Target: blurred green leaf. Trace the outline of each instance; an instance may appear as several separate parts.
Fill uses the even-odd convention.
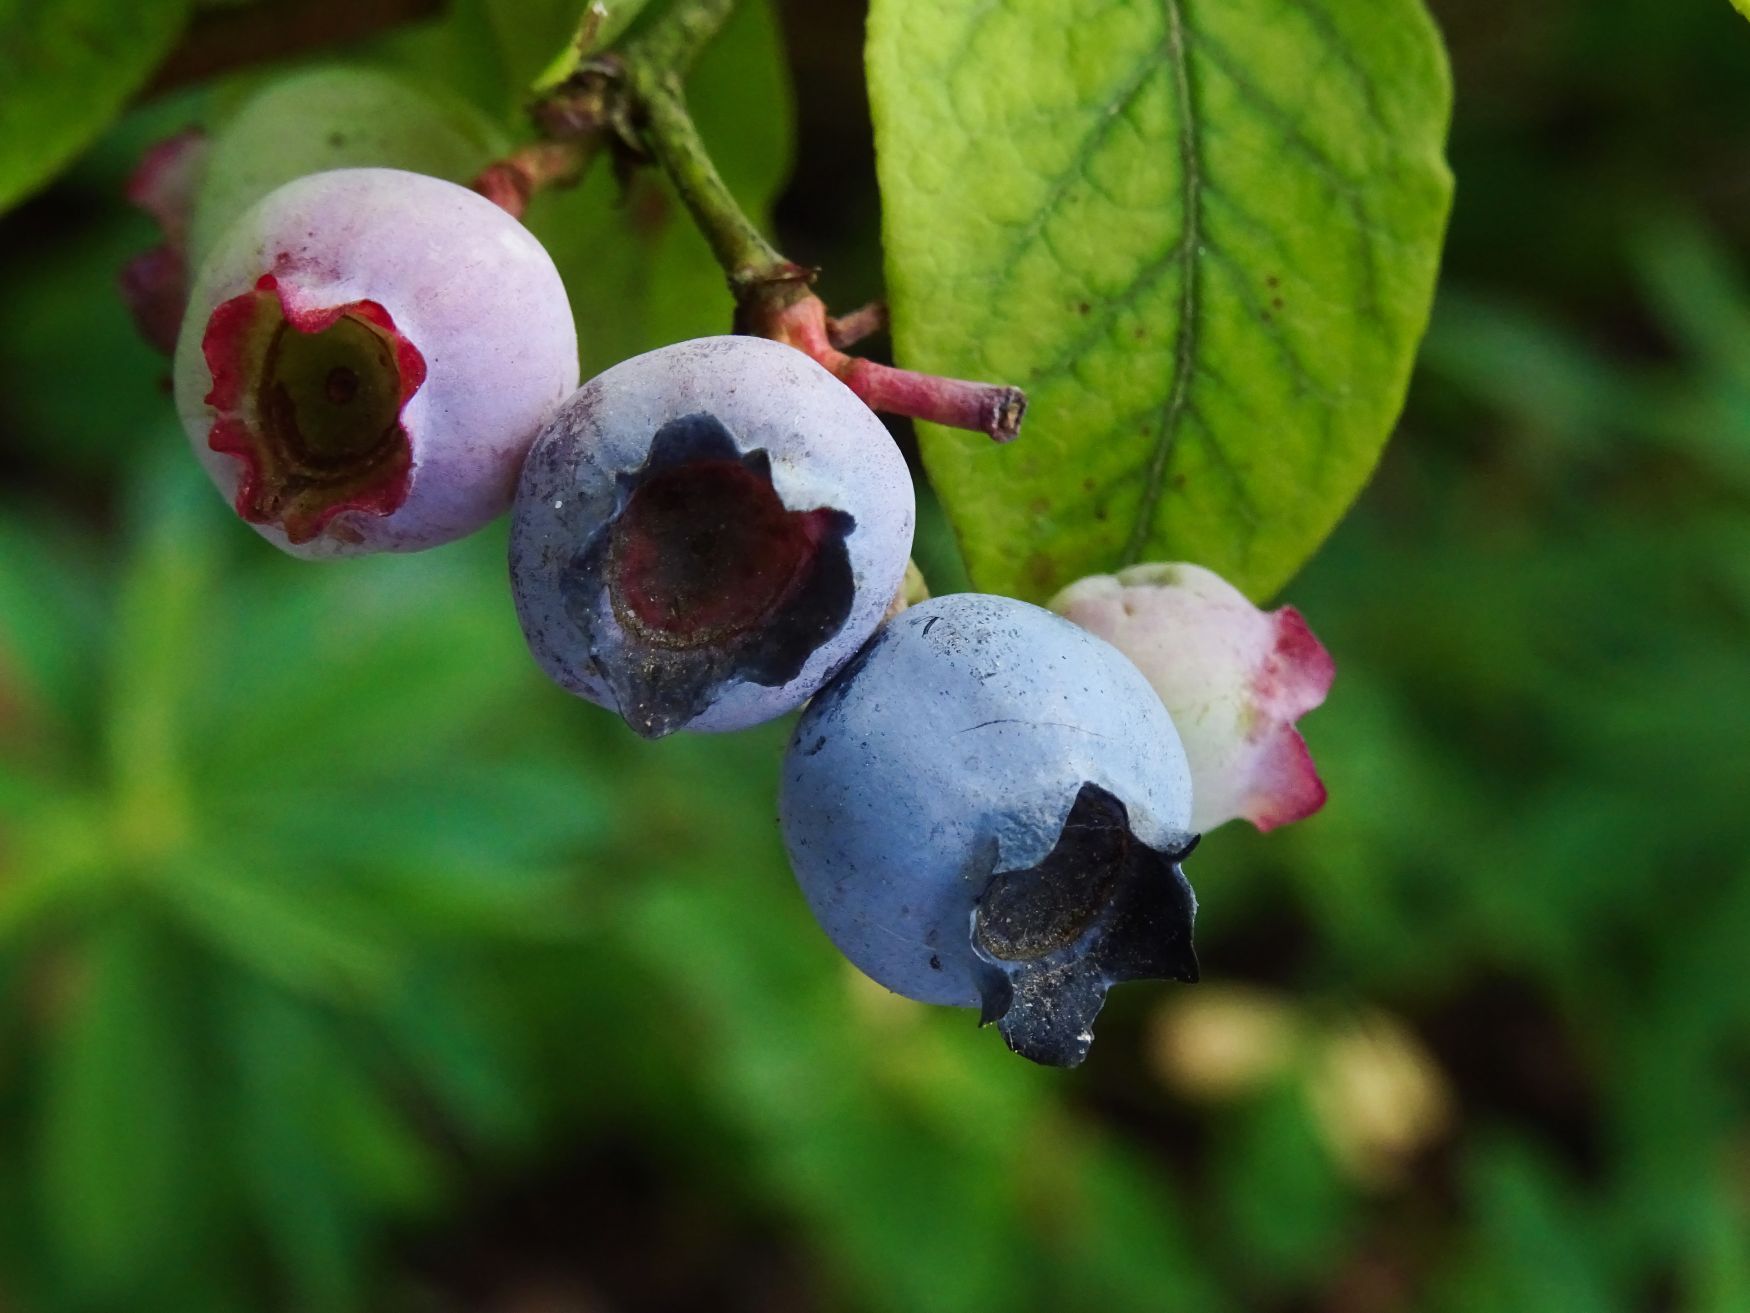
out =
[[[139,88],[178,35],[189,9],[189,0],[5,0],[0,5],[0,149],[0,211],[8,208],[46,181],[109,125]]]
[[[443,747],[480,730],[536,684],[505,593],[502,559],[480,540],[416,556],[333,563],[313,572],[287,561],[233,525],[231,537],[258,570],[216,591],[200,628],[201,647],[227,668],[227,678],[204,691],[191,728],[206,746],[194,769],[218,794],[238,796],[314,785],[329,789],[345,779],[375,777],[437,758]]]
[[[13,936],[28,940],[50,923],[90,902],[98,901],[113,876],[107,812],[100,800],[17,776],[0,766],[0,836],[6,843],[0,862],[0,943],[10,947]]]
[[[252,1197],[252,1211],[261,1221],[281,1269],[289,1274],[301,1307],[344,1310],[358,1303],[361,1210],[338,1177],[330,1143],[331,1085],[350,1064],[330,1045],[317,1019],[272,993],[245,987],[227,999],[230,1029],[227,1046],[239,1066],[235,1111],[239,1124],[229,1146]]]
[[[385,1027],[402,1062],[425,1083],[442,1112],[470,1137],[492,1148],[523,1143],[538,1121],[526,1098],[528,1073],[516,1064],[496,1019],[476,989],[458,982],[451,972],[433,970],[423,978],[410,978],[402,995],[385,1018]]]
[[[1428,368],[1484,400],[1563,439],[1564,454],[1595,453],[1607,446],[1611,428],[1646,414],[1650,401],[1640,383],[1571,335],[1525,308],[1483,300],[1457,292],[1443,294],[1429,331],[1424,357]]]
[[[166,893],[172,904],[182,912],[192,933],[206,940],[219,952],[232,954],[240,965],[289,990],[353,1005],[386,993],[396,980],[397,956],[389,945],[389,932],[355,896],[328,884],[315,899],[306,884],[256,854],[252,865],[237,870],[223,864],[224,858],[183,862],[167,872]]]
[[[1116,5],[1077,15],[1073,50],[1065,57],[1063,16],[1047,7],[945,6],[925,0],[877,0],[870,19],[869,77],[877,131],[895,344],[905,365],[1023,385],[1031,398],[1023,440],[999,451],[969,434],[924,429],[924,455],[979,586],[1038,600],[1077,577],[1141,559],[1196,559],[1262,598],[1280,587],[1330,531],[1368,476],[1396,419],[1428,312],[1452,183],[1442,155],[1451,85],[1440,40],[1419,0]]]
[[[1750,357],[1741,344],[1750,311],[1729,258],[1686,222],[1657,228],[1639,243],[1638,262],[1656,314],[1697,366],[1680,374],[1653,364],[1628,369],[1591,343],[1581,331],[1529,308],[1459,291],[1442,295],[1422,355],[1428,373],[1513,416],[1515,424],[1535,426],[1541,437],[1557,439],[1560,445],[1527,447],[1526,456],[1542,454],[1553,464],[1579,457],[1594,461],[1611,456],[1624,438],[1642,447],[1680,454],[1741,485],[1750,483]]]
[[[1750,297],[1740,267],[1722,243],[1693,218],[1671,217],[1649,226],[1636,243],[1634,253],[1643,284],[1655,310],[1691,358],[1713,366],[1726,378],[1750,396]]]
[[[843,968],[809,949],[798,922],[781,936],[760,925],[760,909],[727,891],[697,885],[683,892],[671,885],[643,895],[632,929],[651,967],[673,977],[676,996],[694,1017],[705,1049],[701,1075],[730,1118],[759,1143],[763,1185],[812,1222],[825,1248],[843,1264],[877,1309],[981,1310],[1024,1301],[1030,1264],[1024,1237],[1009,1209],[1002,1160],[954,1150],[907,1127],[863,1079],[866,1044],[907,1044],[905,1035],[860,1034],[846,1013]],[[739,946],[758,941],[774,952],[744,953]],[[821,1070],[838,1073],[831,1083],[813,1079]],[[990,1037],[973,1034],[965,1017],[966,1043]]]
[[[90,708],[101,635],[101,566],[67,528],[40,514],[25,516],[0,511],[0,699],[10,705],[5,716],[50,715],[69,728]]]
[[[1244,1280],[1262,1296],[1314,1283],[1345,1248],[1346,1233],[1355,1225],[1350,1192],[1338,1178],[1331,1158],[1317,1137],[1303,1091],[1295,1082],[1283,1082],[1270,1088],[1249,1105],[1235,1110],[1217,1141],[1217,1169],[1224,1176],[1220,1196],[1224,1216],[1240,1251],[1249,1256]]]
[[[1064,1254],[1058,1278],[1061,1285],[1051,1306],[1067,1308],[1082,1306],[1148,1311],[1167,1309],[1215,1313],[1249,1305],[1235,1300],[1217,1274],[1214,1248],[1198,1244],[1195,1217],[1201,1210],[1168,1184],[1159,1163],[1140,1152],[1129,1138],[1085,1143],[1084,1169],[1077,1191],[1081,1207],[1064,1220],[1059,1239]]]
[[[131,468],[143,448],[185,441],[166,403],[167,364],[140,337],[117,294],[117,270],[156,240],[145,217],[123,214],[118,206],[105,222],[84,231],[77,242],[36,249],[6,271],[7,296],[0,298],[0,386],[10,398],[9,413],[16,426],[6,434],[13,449],[64,470],[82,468],[88,477],[113,476],[117,468]]]
[[[1552,1313],[1605,1313],[1623,1306],[1609,1295],[1608,1262],[1587,1208],[1562,1182],[1559,1172],[1522,1142],[1501,1142],[1481,1148],[1473,1163],[1468,1184],[1477,1225],[1476,1250],[1468,1255],[1469,1265],[1452,1272],[1452,1287],[1438,1306],[1454,1311],[1488,1308],[1534,1308]]]
[[[1713,1210],[1704,1224],[1691,1239],[1691,1257],[1688,1285],[1694,1293],[1692,1306],[1696,1313],[1730,1313],[1750,1305],[1750,1244],[1745,1243],[1750,1231],[1745,1207],[1741,1201],[1726,1200]]]
[[[148,1289],[184,1258],[202,1222],[195,1210],[199,1162],[194,1082],[198,1079],[182,1018],[186,1000],[178,989],[171,945],[148,924],[118,919],[92,935],[85,950],[72,960],[68,1013],[52,1035],[46,1070],[48,1114],[40,1143],[46,1209],[55,1248],[76,1289],[104,1301],[123,1299]]]
[[[144,463],[134,485],[135,547],[122,578],[111,632],[106,749],[124,858],[150,863],[182,841],[191,822],[182,723],[203,672],[199,662],[190,660],[190,638],[197,632],[204,599],[214,580],[211,501],[180,452],[172,451]]]
[[[527,87],[513,83],[505,66],[485,0],[454,0],[430,21],[393,28],[365,47],[368,56],[402,72],[413,73],[425,84],[442,87],[463,98],[506,127],[520,128]]]

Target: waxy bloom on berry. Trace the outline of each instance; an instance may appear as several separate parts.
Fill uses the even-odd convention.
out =
[[[978,1008],[1017,1053],[1041,1063],[1073,1067],[1086,1056],[1109,988],[1126,980],[1197,980],[1192,938],[1196,900],[1179,864],[1194,844],[1191,777],[1170,717],[1135,667],[1110,645],[1043,609],[1010,598],[963,593],[925,600],[895,618],[812,700],[799,722],[784,762],[779,814],[793,870],[816,918],[840,951],[878,983],[918,1001]]]
[[[177,405],[195,452],[240,516],[276,545],[305,557],[416,550],[465,536],[507,508],[523,457],[536,432],[578,381],[575,332],[563,284],[545,250],[520,224],[474,192],[435,177],[370,167],[314,174],[273,190],[228,228],[200,269],[178,343],[175,370]]]
[[[1193,827],[1201,832],[1242,816],[1264,830],[1305,818],[1322,807],[1327,793],[1294,721],[1323,702],[1334,676],[1333,660],[1292,606],[1265,613],[1215,573],[1191,564],[1153,564],[1080,580],[1057,595],[1050,607],[1113,644],[1140,668],[1172,715],[1189,760],[1194,788]]]
[[[723,732],[763,722],[796,708],[852,656],[875,629],[902,582],[912,541],[916,500],[904,458],[879,420],[848,388],[798,349],[756,337],[724,336],[677,343],[622,362],[586,383],[556,414],[528,455],[512,516],[510,571],[517,611],[532,653],[549,676],[570,692],[617,711],[636,732],[653,738],[681,729]]]

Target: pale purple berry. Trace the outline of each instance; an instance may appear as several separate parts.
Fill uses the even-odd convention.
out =
[[[575,330],[562,281],[543,247],[519,223],[478,195],[450,182],[398,170],[367,168],[320,172],[280,186],[247,210],[226,230],[198,273],[177,346],[175,376],[178,409],[196,454],[240,516],[282,549],[304,558],[418,550],[467,535],[507,508],[528,443],[578,380]]]

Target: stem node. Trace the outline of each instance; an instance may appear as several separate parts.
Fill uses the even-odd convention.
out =
[[[698,54],[728,18],[736,0],[672,0],[660,18],[620,51],[591,61],[534,107],[531,117],[548,140],[524,148],[487,169],[475,187],[520,217],[533,193],[544,186],[574,184],[610,135],[663,169],[724,270],[736,304],[734,330],[776,339],[805,352],[835,375],[874,410],[982,433],[1001,443],[1017,436],[1027,402],[1021,389],[923,374],[844,354],[844,348],[888,327],[887,307],[878,301],[836,320],[828,317],[825,304],[809,289],[818,271],[788,260],[772,246],[723,182],[686,107],[682,80]]]

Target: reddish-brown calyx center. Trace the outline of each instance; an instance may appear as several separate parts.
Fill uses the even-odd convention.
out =
[[[788,511],[768,480],[733,459],[707,459],[654,473],[636,487],[614,527],[610,561],[611,593],[623,623],[631,623],[654,642],[671,646],[695,646],[753,630],[782,607],[802,582],[828,528],[831,511]]]
[[[219,305],[210,317],[202,345],[214,384],[205,401],[217,412],[209,437],[211,449],[237,457],[243,467],[236,498],[237,513],[253,523],[277,524],[294,544],[315,539],[343,510],[389,515],[406,500],[412,465],[410,439],[401,419],[405,405],[425,380],[424,358],[376,301],[358,301],[314,311],[290,309],[274,276],[266,275],[250,291]]]

